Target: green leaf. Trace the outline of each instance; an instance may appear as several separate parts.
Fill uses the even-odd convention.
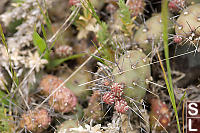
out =
[[[39,35],[36,31],[34,31],[33,36],[33,42],[36,47],[38,47],[38,51],[41,55],[42,54],[45,52],[44,57],[45,59],[49,60],[49,51],[46,43]]]
[[[41,24],[41,27],[43,35],[45,39],[46,41],[47,39],[47,33],[46,32],[43,24]]]
[[[83,54],[77,54],[64,58],[51,60],[48,65],[49,69],[53,68],[60,65],[62,63],[69,60],[75,59],[81,57],[85,55],[85,53],[81,53]]]

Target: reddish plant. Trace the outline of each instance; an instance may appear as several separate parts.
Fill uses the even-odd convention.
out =
[[[73,5],[80,6],[81,4],[80,0],[69,0],[69,5]]]
[[[77,102],[77,98],[76,97],[72,91],[65,87],[62,87],[50,97],[49,101],[49,105],[51,105],[56,111],[60,112],[65,113],[73,111],[76,106]]]
[[[50,97],[49,101],[49,105],[51,105],[55,110],[59,112],[66,113],[74,110],[75,107],[77,103],[77,99],[74,93],[69,89],[64,86],[61,86],[59,90],[58,90]],[[47,75],[41,80],[40,85],[41,93],[45,95],[46,96],[48,96],[63,83],[63,81],[57,77],[52,75]]]
[[[133,16],[137,16],[143,14],[144,9],[146,4],[145,4],[144,0],[127,0],[126,4],[129,8],[131,12],[132,17]]]
[[[129,107],[128,108],[127,102],[123,99],[118,99],[115,104],[115,107],[114,107],[117,112],[120,113],[126,113]]]
[[[154,128],[155,126],[155,129],[159,131],[163,129],[163,127],[165,128],[169,125],[170,121],[170,113],[168,108],[166,104],[159,99],[151,99],[151,105],[150,120],[150,125]],[[159,123],[157,121],[158,119]]]
[[[35,110],[31,110],[27,112],[22,115],[22,119],[20,121],[20,126],[21,128],[25,128],[30,131],[32,132],[36,132],[39,133],[43,131],[43,130],[48,128],[51,122],[51,119],[49,115],[48,114],[47,110],[43,109],[39,109]]]
[[[113,83],[113,85],[111,87],[111,92],[112,92],[114,96],[119,97],[121,97],[123,93],[124,86],[118,83]]]
[[[114,104],[116,98],[115,97],[111,92],[107,92],[105,93],[104,93],[103,97],[103,101],[107,104]]]
[[[181,37],[177,35],[175,35],[173,41],[178,44],[182,42],[182,37]]]
[[[185,0],[171,0],[168,5],[170,11],[171,10],[173,12],[177,12],[184,8],[185,6]]]

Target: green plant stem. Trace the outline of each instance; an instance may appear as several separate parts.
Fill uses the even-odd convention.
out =
[[[168,78],[169,82],[167,80],[166,84],[170,83],[169,84],[168,86],[167,86],[171,101],[175,114],[177,122],[178,132],[181,133],[179,121],[177,109],[175,100],[173,86],[172,82],[171,71],[169,59],[169,55],[168,40],[168,1],[166,0],[162,0],[162,7],[161,11],[163,26],[163,35],[164,49],[166,61],[167,69]]]

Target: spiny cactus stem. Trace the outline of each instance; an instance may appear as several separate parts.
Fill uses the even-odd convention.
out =
[[[102,47],[100,47],[83,63],[81,64],[82,65],[78,67],[80,68],[78,68],[65,80],[64,80],[62,84],[61,84],[54,90],[52,92],[43,102],[36,107],[36,109],[40,108],[51,96],[55,93],[67,82],[78,72],[91,60],[93,56],[92,55],[96,55],[97,54],[99,50],[101,50]]]
[[[108,78],[112,76],[120,75],[124,73],[131,72],[129,71],[135,70],[131,68],[132,69],[125,70],[121,72],[119,72],[115,74],[110,75],[100,78],[87,82],[79,85],[77,86],[81,86],[89,84],[94,82]],[[149,66],[156,63],[159,63],[159,61],[158,61],[144,65],[136,67],[135,69],[137,69],[144,67]],[[165,59],[161,60],[163,61],[167,60]],[[191,53],[195,52],[193,51],[194,52],[189,52]],[[187,54],[189,54],[188,52]],[[173,56],[173,58],[174,58],[174,57]]]

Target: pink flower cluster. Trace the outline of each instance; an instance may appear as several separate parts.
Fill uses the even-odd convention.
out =
[[[175,12],[177,12],[184,9],[185,5],[185,0],[171,0],[168,5],[170,11]]]
[[[126,113],[127,109],[128,111],[128,106],[126,101],[124,101],[126,100],[122,98],[124,86],[120,84],[116,83],[113,83],[111,86],[111,90],[107,92],[105,92],[103,96],[103,100],[105,103],[110,105],[115,104],[114,109],[115,107],[115,110],[119,113]]]

